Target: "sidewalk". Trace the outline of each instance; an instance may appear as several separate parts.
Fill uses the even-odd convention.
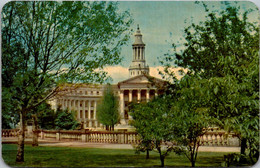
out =
[[[39,146],[55,146],[68,147],[72,147],[97,148],[116,149],[133,149],[133,146],[130,144],[119,144],[99,143],[86,142],[76,141],[58,141],[51,139],[40,139],[39,137],[38,142],[39,140]],[[200,146],[199,149],[199,151],[204,152],[240,152],[240,147],[231,147],[205,146]],[[17,142],[17,138],[13,137],[15,138],[3,138],[2,140],[2,144],[16,144]],[[25,142],[27,144],[31,144],[32,140],[33,139],[27,139],[26,137]]]

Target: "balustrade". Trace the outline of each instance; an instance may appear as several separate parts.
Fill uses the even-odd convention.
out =
[[[71,131],[63,130],[40,130],[39,133],[41,139],[49,138],[51,139],[55,139],[59,141],[67,140],[74,141],[78,141],[98,143],[109,143],[130,144],[136,144],[140,142],[139,136],[136,132],[118,131],[98,131],[76,130],[69,130]],[[210,129],[204,135],[200,137],[201,146],[239,146],[238,138],[233,134],[226,134],[228,133],[222,130]],[[2,138],[15,137],[19,136],[18,135],[18,129],[8,129],[10,130],[3,129],[2,132]]]

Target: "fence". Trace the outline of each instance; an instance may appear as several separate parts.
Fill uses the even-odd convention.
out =
[[[38,136],[42,139],[51,139],[59,141],[79,141],[86,142],[103,143],[126,144],[136,144],[140,142],[140,140],[137,133],[136,132],[120,131],[98,131],[76,130],[39,130],[39,134]],[[224,131],[217,128],[212,128],[207,131],[207,133],[200,137],[202,146],[239,146],[239,139],[233,134],[228,134]],[[18,130],[16,129],[8,130],[2,130],[2,137],[16,137],[17,135]]]

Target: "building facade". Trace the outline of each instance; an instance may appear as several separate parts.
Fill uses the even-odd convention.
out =
[[[116,129],[125,128],[129,128],[128,122],[131,117],[129,114],[129,110],[128,105],[132,102],[147,102],[149,101],[159,94],[157,87],[163,85],[164,81],[153,77],[149,75],[149,67],[146,63],[145,56],[145,45],[142,40],[142,35],[138,25],[135,35],[135,40],[132,46],[133,50],[133,57],[132,62],[129,68],[129,74],[130,78],[113,85],[112,86],[114,93],[118,96],[120,104],[119,106],[119,110],[121,118],[120,123],[115,126]],[[72,87],[68,87],[67,92],[56,97],[54,105],[55,103],[56,109],[59,105],[63,109],[69,109],[69,111],[76,111],[77,115],[77,120],[81,123],[83,128],[88,129],[94,129],[101,128],[102,124],[98,122],[96,115],[97,113],[97,107],[99,102],[103,95],[104,90],[106,85],[83,84],[79,84]]]

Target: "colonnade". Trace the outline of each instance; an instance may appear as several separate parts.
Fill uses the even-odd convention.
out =
[[[144,47],[135,47],[137,46],[133,47],[133,60],[144,60],[145,58],[145,51]]]
[[[132,102],[149,102],[150,100],[151,99],[158,95],[157,90],[155,89],[151,89],[145,88],[143,89],[124,89],[119,91],[120,99],[120,106],[121,118],[126,119],[128,119],[129,118],[128,113],[129,109],[128,108],[128,104]]]
[[[59,105],[60,103],[62,110],[69,109],[71,112],[72,110],[77,112],[77,118],[78,120],[83,122],[84,124],[84,128],[87,127],[95,127],[99,126],[99,124],[96,120],[96,116],[97,100],[92,100],[76,99],[69,98],[65,99],[59,99],[58,102]]]

